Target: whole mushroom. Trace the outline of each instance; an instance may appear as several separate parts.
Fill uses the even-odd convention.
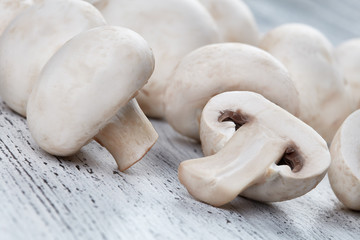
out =
[[[360,162],[359,158],[360,152],[360,110],[357,110],[347,118],[337,132],[331,144],[330,151],[332,160],[328,175],[331,186],[338,199],[348,208],[354,210],[360,210]]]
[[[109,24],[121,26],[129,28],[137,32],[145,38],[153,50],[155,58],[156,64],[154,72],[146,86],[142,89],[137,97],[139,104],[147,116],[160,118],[164,117],[164,104],[163,95],[166,84],[173,70],[183,56],[195,49],[204,45],[214,43],[219,41],[219,36],[216,25],[210,15],[202,5],[196,0],[134,0],[130,1],[126,0],[100,0],[93,3],[101,12]]]
[[[27,108],[27,121],[32,136],[42,149],[54,155],[67,156],[75,153],[93,138],[105,147],[114,157],[120,170],[123,171],[142,158],[155,142],[158,135],[133,98],[140,89],[146,84],[154,69],[154,59],[150,48],[145,40],[138,34],[128,29],[110,26],[103,26],[80,33],[61,47],[45,66],[30,96]]]
[[[344,82],[334,54],[334,48],[324,35],[312,27],[301,24],[285,24],[274,29],[267,33],[260,42],[260,47],[267,51],[283,63],[285,67],[289,70],[290,75],[299,93],[300,101],[300,109],[298,117],[317,131],[329,143],[330,143],[336,131],[344,120],[352,110],[348,100]]]
[[[56,51],[67,41],[79,33],[95,27],[105,25],[106,23],[100,12],[93,6],[85,1],[73,0],[44,0],[21,13],[7,27],[0,40],[0,94],[2,98],[9,107],[21,115],[26,116],[26,107],[28,99],[34,85],[38,78],[43,67]]]
[[[352,110],[360,109],[360,38],[356,39],[352,39],[343,43],[335,49],[336,56],[344,77],[347,92],[349,96]]]
[[[179,168],[179,180],[195,198],[215,206],[221,206],[231,201],[240,194],[246,197],[260,201],[270,202],[287,200],[301,196],[311,190],[323,179],[330,164],[330,155],[326,142],[313,129],[291,114],[258,94],[251,92],[225,92],[210,99],[203,110],[201,124],[201,129],[209,134],[220,134],[227,131],[232,132],[232,136],[220,150],[214,155],[182,162]],[[207,127],[203,130],[203,126]]]
[[[259,40],[259,35],[256,23],[254,18],[250,10],[245,3],[241,0],[199,0],[205,8],[209,11],[218,27],[221,42],[239,42],[253,45],[257,45]]]
[[[293,114],[297,114],[299,101],[297,91],[286,69],[279,61],[263,50],[245,44],[237,43],[220,43],[202,47],[190,53],[180,61],[168,83],[164,98],[166,103],[165,107],[166,119],[173,128],[180,133],[191,138],[199,140],[199,127],[201,114],[202,110],[209,99],[215,95],[227,91],[241,90],[257,92],[263,95],[267,98]]]

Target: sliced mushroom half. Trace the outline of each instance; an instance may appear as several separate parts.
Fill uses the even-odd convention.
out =
[[[357,110],[348,117],[337,132],[331,144],[330,153],[331,153],[332,161],[328,174],[331,186],[338,199],[347,207],[354,210],[360,210],[360,137],[360,110]]]
[[[142,158],[155,142],[158,136],[148,119],[144,115],[135,100],[130,101],[146,83],[154,70],[154,59],[150,48],[145,40],[138,34],[128,29],[119,27],[105,26],[83,32],[66,43],[49,61],[45,66],[43,71],[30,96],[27,109],[28,113],[27,120],[32,136],[42,149],[54,155],[67,156],[75,153],[93,138],[105,147],[114,157],[118,165],[119,169],[123,171]]]
[[[181,182],[195,198],[215,206],[221,206],[231,201],[240,194],[246,197],[260,201],[270,202],[275,201],[282,201],[298,197],[306,193],[315,187],[323,179],[330,164],[330,155],[326,142],[310,127],[289,113],[258,94],[250,92],[226,92],[213,97],[204,108],[201,122],[202,144],[217,145],[221,142],[225,144],[214,155],[182,162],[179,168],[179,178]],[[225,143],[222,138],[228,139]]]

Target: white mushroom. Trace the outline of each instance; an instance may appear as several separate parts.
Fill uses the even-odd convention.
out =
[[[7,26],[16,16],[27,8],[31,6],[34,2],[33,0],[0,0],[0,37],[3,32]]]
[[[325,175],[330,163],[330,155],[325,141],[310,127],[289,113],[258,94],[251,92],[226,92],[213,97],[204,108],[202,116],[202,126],[206,124],[211,134],[225,132],[229,130],[233,135],[219,152],[214,155],[202,158],[185,161],[180,164],[179,171],[180,182],[185,185],[191,195],[200,200],[215,206],[221,206],[231,201],[239,194],[246,197],[260,201],[282,201],[301,196],[315,187]],[[239,129],[234,133],[235,128]]]
[[[88,29],[106,24],[104,19],[96,8],[87,2],[76,0],[45,0],[23,12],[10,23],[0,40],[0,94],[2,98],[11,109],[26,117],[26,105],[34,83],[36,82],[43,67],[53,54],[67,41],[77,34]]]
[[[220,34],[220,42],[239,42],[254,45],[258,45],[259,35],[255,20],[250,10],[245,3],[241,0],[199,0],[203,5],[210,13],[214,19],[218,27],[218,30]]]
[[[216,25],[210,15],[202,5],[197,0],[134,0],[130,1],[126,0],[101,0],[93,3],[101,12],[110,25],[117,25],[129,28],[137,32],[145,38],[153,50],[155,58],[156,64],[154,72],[147,85],[142,89],[137,97],[138,102],[143,110],[148,116],[155,117],[163,117],[163,103],[164,105],[163,95],[166,83],[177,63],[188,53],[201,46],[219,41],[219,37]]]
[[[347,91],[349,95],[351,107],[352,105],[352,110],[360,109],[360,38],[357,39],[353,39],[349,40],[338,46],[335,52],[336,56],[344,77]]]
[[[348,117],[337,132],[331,144],[330,152],[332,160],[328,175],[332,189],[338,198],[347,208],[355,210],[360,210],[360,158],[359,160],[360,152],[360,110],[357,110]]]
[[[65,44],[49,61],[45,66],[30,96],[27,108],[29,128],[33,137],[42,149],[52,154],[62,156],[72,155],[93,138],[103,145],[114,157],[120,170],[125,170],[141,158],[151,147],[155,142],[158,136],[151,124],[140,109],[135,100],[129,102],[144,85],[152,74],[154,66],[154,59],[150,48],[145,40],[138,34],[130,30],[118,27],[105,26],[92,29],[79,34]]]
[[[248,45],[237,43],[222,43],[205,46],[192,52],[182,59],[177,67],[168,83],[164,98],[166,105],[165,107],[166,119],[175,130],[184,135],[195,139],[199,139],[199,126],[202,109],[210,98],[215,95],[226,91],[239,90],[253,91],[261,94],[271,101],[277,104],[293,114],[297,113],[299,101],[297,92],[293,83],[290,78],[286,69],[281,63],[269,54],[262,50]]]
[[[330,42],[317,30],[305,25],[299,24],[286,24],[272,30],[266,34],[260,43],[260,47],[267,51],[283,63],[289,71],[291,78],[294,82],[300,97],[300,107],[299,118],[319,132],[322,137],[329,143],[330,143],[336,131],[343,121],[351,111],[347,98],[343,79],[334,56],[334,51]]]

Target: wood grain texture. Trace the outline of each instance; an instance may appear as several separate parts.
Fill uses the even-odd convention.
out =
[[[200,146],[174,132],[168,124],[161,121],[151,120],[160,136],[158,141],[145,158],[124,173],[117,171],[115,162],[107,151],[93,141],[73,157],[65,158],[53,157],[40,150],[30,136],[25,120],[10,110],[1,101],[0,110],[0,240],[17,239],[291,239],[360,239],[359,213],[346,210],[332,192],[327,178],[315,190],[300,198],[286,202],[267,204],[255,202],[239,197],[222,208],[215,208],[197,201],[191,197],[177,179],[177,168],[181,161],[202,156]],[[262,31],[266,31],[281,23],[290,21],[305,22],[316,26],[322,31],[336,44],[350,37],[360,36],[359,21],[360,4],[356,1],[317,1],[279,0],[275,1],[249,0],[247,2],[254,12]]]

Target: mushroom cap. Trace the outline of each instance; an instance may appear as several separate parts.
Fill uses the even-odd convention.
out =
[[[249,198],[261,201],[281,201],[296,198],[306,193],[312,189],[323,179],[330,164],[330,154],[326,143],[316,131],[288,112],[256,93],[240,91],[222,93],[210,99],[203,110],[201,120],[201,141],[203,149],[211,149],[210,154],[220,153],[235,134],[242,134],[246,141],[250,143],[257,134],[268,133],[261,137],[264,147],[259,149],[254,146],[250,146],[248,152],[237,152],[242,146],[234,147],[229,154],[236,154],[240,156],[252,156],[260,151],[261,155],[257,156],[259,163],[252,165],[251,171],[255,171],[270,160],[271,164],[266,168],[259,179],[255,179],[251,186],[248,187],[240,194]],[[229,119],[222,116],[230,112],[236,114]],[[235,132],[235,123],[240,124]],[[255,141],[254,145],[261,144],[260,141]],[[276,144],[270,148],[265,147],[272,144]],[[247,129],[251,129],[246,136]],[[234,171],[238,166],[234,166]],[[215,159],[217,155],[213,155]]]
[[[354,210],[360,210],[360,162],[359,158],[360,154],[360,110],[357,110],[347,118],[337,132],[331,144],[330,151],[332,159],[331,165],[329,169],[328,175],[331,186],[338,199],[347,207]]]
[[[168,83],[164,98],[166,103],[165,108],[166,118],[169,123],[175,130],[184,135],[195,139],[199,139],[199,127],[201,112],[208,100],[215,95],[227,91],[238,90],[251,91],[259,93],[263,95],[268,99],[293,114],[297,114],[299,101],[297,91],[286,69],[279,61],[263,50],[247,45],[239,43],[221,43],[202,47],[192,52],[181,60]]]
[[[1,0],[0,3],[0,36],[6,28],[9,23],[22,11],[29,7],[33,4],[33,0]]]
[[[34,84],[37,80],[43,67],[53,54],[67,41],[77,34],[88,29],[106,24],[106,23],[100,12],[93,6],[85,1],[71,0],[45,0],[40,3],[33,6],[23,12],[11,22],[2,36],[0,42],[0,94],[8,106],[20,114],[26,116],[26,107],[28,99]]]
[[[312,27],[301,24],[285,24],[274,29],[267,33],[260,42],[260,47],[267,51],[283,63],[288,70],[293,81],[299,93],[300,101],[300,111],[298,117],[306,123],[313,127],[328,142],[330,142],[336,131],[346,117],[351,111],[346,94],[344,82],[336,61],[333,47],[323,34]]]
[[[360,108],[360,38],[356,39],[352,39],[343,43],[336,48],[335,52],[338,63],[342,71],[344,77],[346,89],[349,95],[349,96],[353,111]]]
[[[201,46],[219,41],[219,37],[216,26],[211,16],[206,10],[198,1],[190,0],[134,0],[130,1],[126,0],[106,0],[95,4],[99,9],[110,25],[117,25],[129,28],[137,32],[145,38],[153,50],[156,62],[154,73],[151,77],[148,84],[142,89],[137,97],[138,102],[145,114],[151,117],[164,117],[164,104],[163,95],[166,84],[173,70],[184,55]]]
[[[253,45],[257,45],[259,40],[259,34],[255,20],[250,10],[245,3],[241,0],[199,0],[203,5],[210,13],[217,24],[221,42],[239,42]]]
[[[106,125],[122,106],[126,104],[147,81],[153,71],[154,63],[152,52],[146,41],[138,34],[128,29],[111,26],[103,26],[80,33],[61,47],[45,66],[39,79],[35,85],[28,102],[28,124],[32,135],[40,147],[51,154],[65,156],[76,152],[91,139]]]

